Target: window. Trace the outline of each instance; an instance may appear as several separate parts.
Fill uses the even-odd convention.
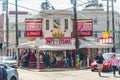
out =
[[[94,19],[94,23],[97,24],[97,17]]]
[[[49,30],[49,19],[47,19],[46,22],[46,30]]]
[[[53,28],[54,30],[58,30],[58,32],[61,28],[60,26],[61,22],[60,24],[60,19],[56,18],[53,20]]]
[[[21,31],[19,29],[18,36],[19,37],[21,37]]]
[[[94,37],[97,38],[97,33],[94,33]]]
[[[65,29],[69,30],[68,29],[68,19],[65,19]]]
[[[26,37],[26,31],[24,31],[24,37]]]

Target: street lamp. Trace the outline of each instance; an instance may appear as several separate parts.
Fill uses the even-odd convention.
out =
[[[75,35],[76,41],[75,39],[76,44],[75,42],[76,50],[76,54],[78,54],[79,49],[79,45],[78,34],[77,21],[77,9],[76,5],[77,1],[75,0],[71,0],[71,4],[73,4],[74,14],[74,19],[75,31]]]

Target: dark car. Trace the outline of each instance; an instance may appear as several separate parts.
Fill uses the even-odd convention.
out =
[[[103,70],[111,71],[111,68],[110,59],[113,54],[116,54],[116,56],[119,60],[120,58],[120,53],[103,53],[102,57],[103,56],[105,60],[105,61],[103,65]],[[93,61],[90,66],[91,71],[99,70],[97,69],[97,65],[96,61]]]

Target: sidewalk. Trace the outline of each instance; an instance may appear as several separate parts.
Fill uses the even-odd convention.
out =
[[[42,69],[38,69],[34,68],[36,69],[24,68],[19,68],[17,69],[29,70],[27,71],[40,72],[48,72],[61,71],[65,71],[78,70],[89,69],[89,67],[83,67],[79,69],[73,68],[50,68]]]

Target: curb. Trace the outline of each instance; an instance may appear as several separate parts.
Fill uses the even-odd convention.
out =
[[[73,68],[56,68],[44,69],[35,69],[23,68],[17,68],[20,69],[27,70],[27,71],[40,72],[50,72],[61,71],[65,71],[78,70],[82,70],[89,69],[89,67],[84,67],[79,69]]]

